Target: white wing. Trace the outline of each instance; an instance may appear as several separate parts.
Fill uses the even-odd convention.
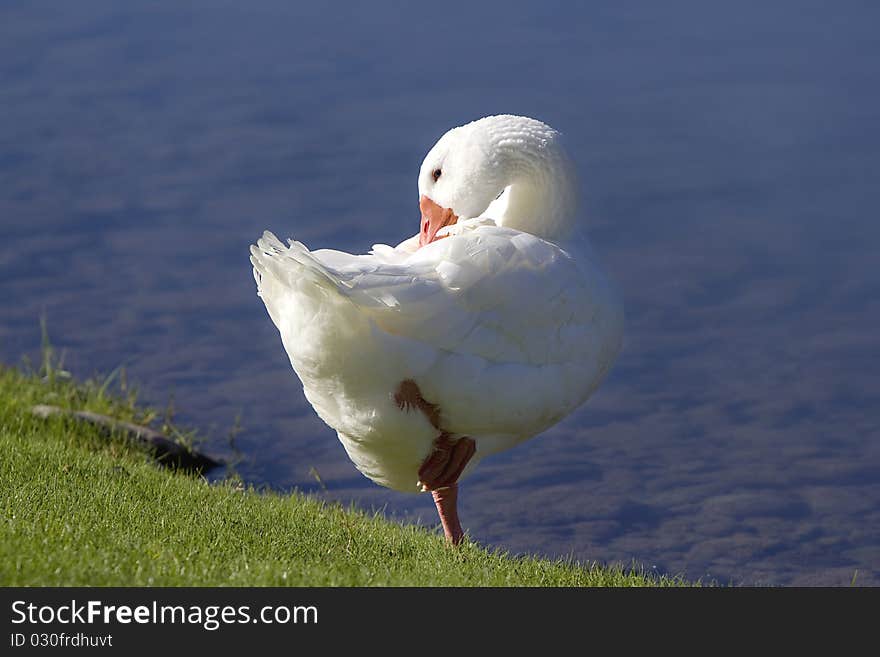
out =
[[[537,365],[559,363],[577,357],[584,334],[588,334],[596,312],[596,302],[605,303],[604,289],[595,289],[595,278],[583,276],[582,266],[560,247],[526,233],[484,224],[457,233],[393,262],[387,255],[354,256],[336,251],[321,250],[311,253],[340,284],[339,291],[361,307],[384,331],[413,339],[447,351],[471,354],[493,361]]]
[[[252,251],[257,269],[273,266],[272,273],[292,287],[302,286],[304,276],[344,297],[386,334],[402,338],[396,348],[404,349],[414,341],[437,351],[428,371],[414,374],[427,400],[441,405],[449,430],[469,434],[514,434],[528,437],[561,419],[589,396],[611,365],[619,347],[622,319],[620,306],[611,287],[586,250],[573,253],[533,235],[500,227],[482,219],[451,227],[449,236],[411,253],[409,240],[396,248],[377,246],[370,255],[353,255],[331,250],[308,251],[302,244],[292,241],[288,250],[269,234]]]

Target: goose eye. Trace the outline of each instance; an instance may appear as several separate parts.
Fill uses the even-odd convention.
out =
[[[440,168],[438,168],[433,170],[432,175],[433,181],[435,182],[439,179],[442,174],[442,172]]]

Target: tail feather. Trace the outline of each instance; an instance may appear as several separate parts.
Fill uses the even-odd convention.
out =
[[[262,289],[263,279],[269,276],[288,286],[293,286],[300,280],[305,279],[317,284],[337,290],[344,286],[344,282],[312,255],[304,244],[290,239],[288,248],[271,232],[265,231],[262,237],[250,249],[250,259],[258,289]]]

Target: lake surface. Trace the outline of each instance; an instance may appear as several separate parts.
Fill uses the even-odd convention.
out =
[[[39,350],[39,315],[45,311],[52,339],[77,377],[125,366],[147,402],[163,407],[172,396],[182,422],[201,428],[211,453],[231,455],[227,434],[240,414],[239,471],[247,482],[375,507],[402,521],[437,522],[431,499],[386,491],[358,475],[335,437],[309,407],[254,287],[247,249],[266,227],[311,245],[364,252],[375,242],[393,243],[418,231],[416,174],[423,155],[446,129],[484,115],[505,112],[536,116],[565,132],[582,174],[587,220],[595,246],[626,295],[627,331],[623,352],[607,382],[582,409],[546,434],[482,464],[461,488],[462,523],[478,541],[510,550],[629,564],[728,584],[880,584],[880,181],[876,168],[880,145],[880,10],[868,2],[626,3],[445,3],[430,5],[379,2],[331,12],[311,3],[156,3],[4,1],[0,6],[0,361],[15,363]]]

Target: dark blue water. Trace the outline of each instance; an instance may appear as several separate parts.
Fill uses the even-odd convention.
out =
[[[173,396],[183,421],[202,428],[210,451],[228,455],[226,434],[241,413],[241,473],[248,481],[381,507],[397,519],[436,522],[430,499],[385,491],[360,476],[306,402],[253,285],[246,249],[265,227],[318,246],[364,251],[374,242],[393,242],[418,230],[416,174],[423,156],[442,131],[479,116],[505,111],[536,116],[565,132],[581,169],[593,241],[627,298],[628,324],[624,352],[608,381],[582,410],[537,440],[486,462],[462,487],[463,522],[477,540],[513,550],[646,565],[649,569],[738,583],[845,584],[880,584],[880,240],[878,160],[880,153],[880,13],[871,2],[608,3],[385,3],[331,11],[302,2],[225,3],[9,2],[0,3],[0,360],[13,364],[39,348],[39,313],[45,312],[52,337],[78,377],[124,365],[147,401],[162,406]]]

